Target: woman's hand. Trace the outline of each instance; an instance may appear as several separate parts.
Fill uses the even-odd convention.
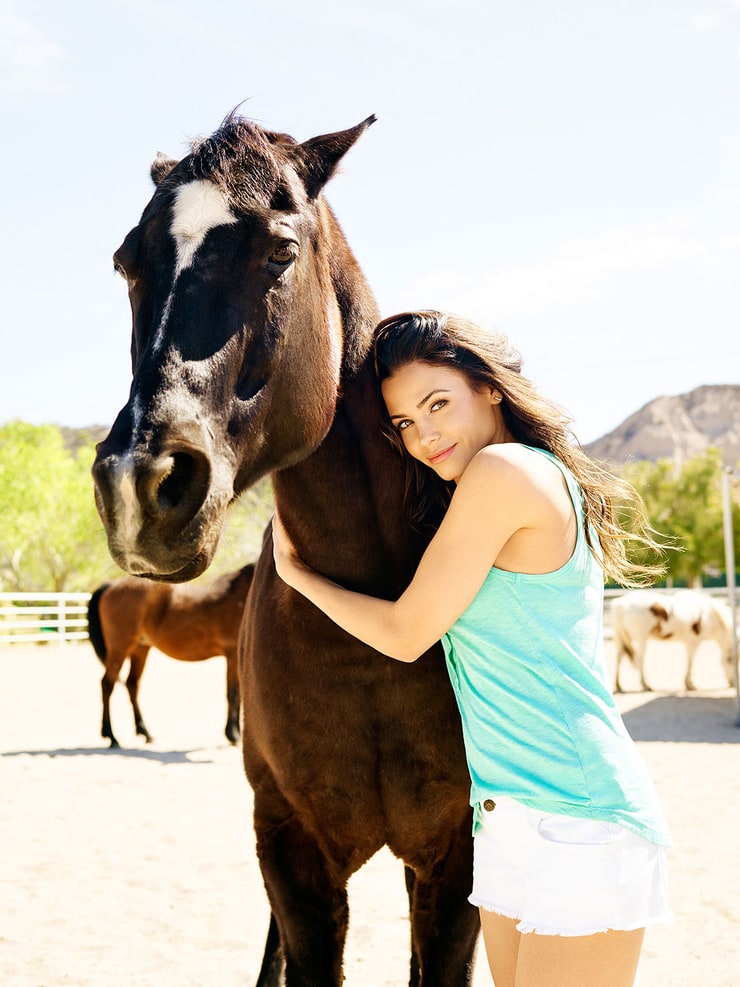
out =
[[[292,577],[298,568],[305,567],[276,510],[273,516],[272,525],[273,549],[274,560],[277,572],[281,579],[289,585],[293,586]]]

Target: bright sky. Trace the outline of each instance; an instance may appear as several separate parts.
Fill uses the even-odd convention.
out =
[[[570,412],[583,442],[600,437],[656,396],[686,392],[702,384],[740,383],[740,0],[280,0],[64,0],[0,0],[0,98],[4,152],[1,157],[0,422],[13,418],[75,426],[110,423],[128,395],[130,320],[124,283],[113,274],[110,257],[151,197],[149,166],[157,150],[182,157],[189,138],[210,133],[240,100],[243,114],[300,140],[353,125],[375,112],[379,119],[350,152],[326,192],[386,316],[410,307],[451,308],[507,333],[522,352],[526,374]]]

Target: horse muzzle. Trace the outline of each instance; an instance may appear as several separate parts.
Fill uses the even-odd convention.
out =
[[[151,452],[152,442],[122,450],[115,448],[113,433],[99,445],[92,470],[97,508],[107,535],[109,550],[115,562],[129,574],[176,582],[194,578],[207,568],[216,550],[226,509],[233,493],[233,472],[222,464],[215,463],[206,443],[171,435],[160,442],[157,453]]]

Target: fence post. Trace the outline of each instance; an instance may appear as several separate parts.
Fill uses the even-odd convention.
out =
[[[738,664],[737,618],[736,613],[734,539],[732,509],[732,480],[734,471],[731,467],[727,467],[723,470],[722,479],[723,525],[728,598],[731,614],[731,626],[737,709],[736,725],[740,728],[740,680]]]
[[[58,600],[58,627],[59,641],[62,645],[66,645],[67,641],[66,614],[66,601],[62,596]]]

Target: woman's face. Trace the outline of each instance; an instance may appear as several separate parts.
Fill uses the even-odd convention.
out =
[[[393,425],[398,431],[404,446],[410,455],[432,469],[443,479],[457,481],[477,452],[489,444],[512,439],[504,424],[500,406],[501,394],[492,388],[476,389],[464,372],[450,367],[415,361],[400,368],[381,384],[384,401]]]

